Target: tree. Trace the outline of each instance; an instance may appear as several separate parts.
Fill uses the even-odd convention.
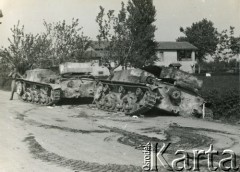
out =
[[[99,44],[105,44],[104,51],[103,61],[105,64],[106,62],[111,74],[118,66],[126,66],[129,64],[135,67],[142,67],[146,62],[153,63],[155,58],[156,43],[154,40],[154,33],[156,28],[153,24],[156,11],[153,5],[152,0],[132,0],[128,2],[128,6],[125,9],[125,5],[122,1],[121,9],[116,17],[114,14],[114,10],[109,10],[105,15],[105,10],[102,6],[96,18],[99,28],[99,33],[97,37]],[[111,62],[114,62],[114,66],[111,65]]]
[[[44,20],[44,24],[46,31],[46,32],[42,34],[42,36],[39,41],[41,42],[45,42],[45,45],[47,45],[46,50],[45,52],[49,52],[49,56],[45,56],[52,61],[53,65],[59,65],[60,63],[67,62],[77,62],[82,61],[85,57],[84,58],[85,53],[91,42],[89,37],[85,36],[81,31],[83,27],[79,27],[79,20],[77,19],[72,19],[72,23],[70,24],[66,24],[65,20],[64,20],[60,22],[52,23],[48,23]]]
[[[196,56],[198,62],[199,70],[200,73],[200,65],[203,60],[204,60],[206,55],[213,55],[215,52],[217,47],[218,41],[218,34],[217,30],[214,26],[213,22],[206,20],[208,19],[204,19],[200,21],[192,24],[191,27],[188,27],[184,29],[183,27],[180,27],[180,31],[185,34],[185,37],[180,37],[176,40],[179,41],[187,41],[189,42],[198,48],[198,52]]]
[[[128,2],[128,5],[127,10],[129,15],[127,21],[128,27],[130,31],[134,44],[133,45],[133,49],[130,61],[133,66],[136,67],[141,67],[147,64],[145,63],[150,64],[154,63],[157,58],[156,55],[156,48],[157,44],[154,39],[155,35],[156,27],[153,23],[155,22],[156,10],[152,0],[132,0]]]
[[[234,56],[238,53],[237,45],[236,45],[239,38],[234,37],[234,27],[230,26],[229,32],[227,29],[226,29],[219,33],[218,36],[218,40],[219,40],[216,51],[213,57],[215,58],[213,59],[220,61],[220,60],[227,61],[228,61]]]
[[[36,43],[35,41],[38,36],[39,35],[34,36],[32,33],[26,34],[24,31],[24,26],[20,26],[20,22],[17,22],[19,23],[12,28],[11,29],[12,35],[12,39],[8,38],[8,40],[10,44],[7,48],[4,48],[0,49],[1,64],[4,66],[12,67],[16,67],[21,71],[19,72],[23,72],[28,69],[35,63],[37,59],[35,58],[36,54],[35,47],[36,47]]]
[[[9,68],[12,66],[17,67],[20,72],[23,73],[27,70],[33,68],[44,68],[53,66],[65,62],[77,62],[82,61],[85,57],[85,53],[91,42],[88,36],[84,36],[83,32],[79,32],[83,29],[79,25],[78,19],[73,19],[71,25],[66,25],[65,21],[54,23],[48,23],[44,20],[44,25],[46,29],[45,32],[35,35],[31,33],[25,33],[24,26],[20,26],[20,22],[11,29],[12,33],[12,37],[8,38],[10,45],[6,48],[0,48],[0,62],[1,68]]]
[[[96,18],[96,22],[98,23],[99,27],[99,33],[97,36],[97,40],[98,38],[99,45],[104,45],[103,55],[102,59],[103,63],[107,66],[111,74],[113,74],[114,69],[118,68],[120,66],[125,66],[128,58],[129,58],[132,49],[133,41],[132,42],[131,37],[128,27],[127,29],[126,18],[126,11],[124,3],[122,1],[122,7],[117,17],[114,14],[114,10],[109,10],[106,17],[105,13],[105,9],[101,6],[100,7],[100,11],[97,17]],[[114,65],[111,65],[113,61]]]

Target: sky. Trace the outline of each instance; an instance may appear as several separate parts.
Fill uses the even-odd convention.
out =
[[[95,40],[98,33],[98,27],[95,21],[97,15],[99,11],[99,5],[103,6],[107,10],[112,9],[118,11],[121,6],[121,0],[0,0],[0,8],[3,14],[3,18],[0,18],[0,37],[0,46],[8,46],[8,38],[11,37],[11,33],[10,28],[17,24],[18,19],[23,26],[24,24],[26,33],[30,32],[36,34],[44,31],[43,23],[44,19],[48,22],[55,22],[65,20],[69,24],[73,18],[79,18],[80,24],[83,28],[84,34]],[[185,28],[189,26],[194,22],[197,22],[205,18],[212,21],[219,32],[224,29],[228,29],[231,25],[235,27],[235,36],[240,36],[240,0],[153,0],[157,12],[155,25],[158,27],[155,33],[155,39],[158,41],[175,41],[178,37],[184,35],[178,30],[181,26]],[[129,0],[124,0],[122,1],[126,2]]]

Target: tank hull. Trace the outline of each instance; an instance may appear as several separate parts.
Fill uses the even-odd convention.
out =
[[[174,81],[174,79],[155,77],[157,76],[153,74],[141,69],[129,69],[131,70],[126,70],[115,72],[113,76],[108,80],[102,80],[97,84],[94,99],[96,103],[98,108],[109,111],[120,111],[125,113],[129,115],[137,115],[145,113],[154,108],[163,111],[183,116],[190,116],[203,113],[204,100],[197,93],[197,91],[201,85],[201,81],[197,81],[195,77],[183,83],[187,83],[187,87],[184,87],[184,85],[176,85],[176,81],[180,81],[182,79],[181,77]],[[191,85],[191,81],[192,82],[196,83]]]
[[[93,98],[93,92],[95,85],[95,78],[91,75],[87,71],[85,75],[82,70],[81,73],[66,73],[67,69],[62,67],[61,69],[65,71],[64,75],[58,74],[48,69],[40,69],[28,70],[25,74],[23,79],[17,79],[16,86],[17,84],[17,93],[20,99],[26,102],[28,102],[45,105],[50,105],[57,104],[61,99],[66,98],[70,99],[71,98],[75,98],[88,97]],[[65,67],[69,67],[66,64]]]

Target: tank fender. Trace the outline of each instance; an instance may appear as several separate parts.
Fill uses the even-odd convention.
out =
[[[153,85],[147,84],[145,85],[150,88],[152,91],[157,89],[160,88],[156,85]]]
[[[60,89],[61,89],[61,86],[58,84],[49,84],[52,88],[53,90]]]

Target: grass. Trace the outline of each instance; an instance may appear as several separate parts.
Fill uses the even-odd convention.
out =
[[[201,92],[203,92],[215,89],[221,92],[225,92],[230,89],[238,90],[239,93],[240,89],[240,75],[218,75],[216,76],[208,77],[202,76],[198,76],[199,79],[203,80],[203,86]]]
[[[213,111],[213,118],[219,120],[226,122],[233,123],[239,123],[240,121],[240,80],[239,75],[231,75],[227,74],[225,75],[218,75],[210,77],[200,76],[198,78],[203,80],[203,85],[202,89],[200,93],[209,104],[209,108]]]

